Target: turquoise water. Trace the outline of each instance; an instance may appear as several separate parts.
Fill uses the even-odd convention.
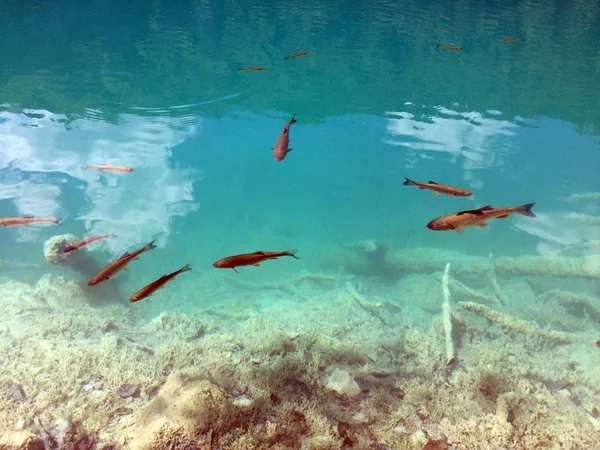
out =
[[[568,196],[600,191],[600,52],[600,5],[599,1],[419,2],[264,1],[90,2],[31,0],[3,3],[0,22],[0,217],[29,215],[64,218],[62,225],[2,229],[1,259],[8,261],[1,278],[32,283],[48,272],[75,280],[101,303],[122,303],[140,287],[189,263],[193,268],[154,296],[130,307],[150,318],[165,310],[193,312],[219,304],[222,293],[207,295],[236,273],[211,267],[217,259],[240,253],[297,249],[300,260],[285,258],[239,269],[241,279],[254,283],[290,278],[300,272],[353,273],[340,249],[366,239],[381,241],[393,249],[434,248],[478,256],[550,255],[569,246],[600,240],[600,226],[564,218],[570,213],[600,216],[600,202],[567,202]],[[485,206],[515,206],[532,202],[537,218],[518,216],[490,222],[488,228],[471,227],[463,233],[430,231],[425,225],[438,216]],[[47,238],[64,233],[85,237],[111,233],[118,235],[84,249],[89,267],[52,266],[44,261],[42,247]],[[87,288],[87,277],[126,251],[136,250],[154,239],[158,246],[104,286]],[[472,190],[471,198],[437,196],[402,184],[405,176],[417,181],[431,180]],[[292,153],[277,163],[270,149],[294,113],[297,121],[290,130]],[[116,164],[134,167],[134,173],[113,174],[84,169],[85,164]],[[363,282],[390,286],[392,276],[375,268]],[[586,280],[586,291],[600,295],[598,280]],[[284,56],[307,50],[310,54],[285,61]],[[461,51],[438,49],[437,45],[460,45]],[[237,71],[252,66],[266,67],[266,71]],[[502,37],[525,38],[519,42],[499,42]]]

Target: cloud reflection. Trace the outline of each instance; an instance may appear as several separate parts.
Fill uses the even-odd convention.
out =
[[[487,111],[486,115],[476,112],[459,112],[438,105],[435,109],[435,115],[430,115],[417,117],[414,112],[390,112],[386,113],[397,117],[388,119],[387,131],[392,137],[386,140],[388,144],[407,148],[408,167],[415,167],[420,159],[432,159],[434,152],[441,152],[451,154],[453,162],[460,162],[464,170],[465,180],[469,182],[472,187],[481,187],[483,182],[475,178],[472,171],[478,169],[489,168],[499,165],[498,154],[510,150],[508,138],[516,133],[512,130],[518,126],[510,121],[491,118],[485,116],[498,115],[498,111],[493,110]],[[416,108],[412,103],[408,102],[404,104],[408,108]]]
[[[199,208],[193,197],[193,183],[200,178],[200,173],[194,170],[172,167],[171,149],[197,132],[197,124],[183,123],[181,119],[164,117],[158,118],[142,118],[135,116],[123,116],[121,125],[113,125],[81,118],[69,123],[65,117],[45,111],[24,111],[23,115],[0,111],[0,199],[9,199],[18,215],[63,216],[68,215],[83,222],[87,235],[114,233],[119,237],[101,242],[110,253],[119,253],[126,247],[156,239],[158,245],[164,244],[169,233],[173,216],[183,216]],[[134,167],[136,172],[121,175],[84,169],[85,164],[116,164]],[[66,185],[81,185],[84,197],[65,199],[66,195],[81,195],[75,190],[67,190]],[[82,206],[79,211],[66,211],[66,203]]]

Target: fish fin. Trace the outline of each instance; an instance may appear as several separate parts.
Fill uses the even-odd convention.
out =
[[[231,268],[238,274],[240,273],[235,269],[237,268],[233,267]]]
[[[293,148],[288,148],[287,153],[291,152],[292,150],[293,152]]]
[[[236,70],[239,71],[243,69],[241,67]]]
[[[528,203],[517,208],[519,209],[516,211],[520,214],[531,217],[536,217],[536,216],[531,210],[531,208],[536,204],[534,203]]]
[[[127,267],[125,267],[121,270],[129,270],[129,268]]]
[[[159,288],[161,289],[165,289],[166,288],[166,284],[161,287]]]
[[[139,255],[138,257],[134,258],[134,261],[136,261],[140,259]]]
[[[156,246],[154,244],[155,240],[151,241],[151,242],[144,246],[144,251],[147,251],[156,248]]]
[[[90,166],[86,164],[83,164],[83,170],[87,170]]]
[[[496,217],[498,219],[503,219],[509,217],[509,214],[506,214]]]
[[[265,255],[264,251],[257,251],[251,254],[258,255]]]
[[[126,251],[121,257],[121,259],[126,257],[130,255],[128,251]]]
[[[482,223],[477,226],[481,227],[485,227],[489,226],[485,223]]]
[[[454,228],[454,231],[458,233],[464,233],[464,229],[461,227],[456,227],[458,228]]]
[[[405,176],[406,181],[402,183],[404,184],[402,185],[415,185],[417,184],[413,181],[409,179]]]
[[[181,273],[188,271],[191,271],[192,269],[189,263],[187,264],[178,271]]]
[[[287,250],[283,253],[288,256],[291,256],[296,259],[300,259],[300,258],[296,256],[296,254],[297,250]]]
[[[439,192],[434,192],[436,191],[433,192],[434,196],[435,196],[439,195]]]
[[[288,60],[290,58],[288,57],[284,57],[284,60]]]
[[[260,267],[260,263],[257,263],[253,264],[253,266],[258,267]]]
[[[295,118],[296,113],[294,113],[291,120],[289,121],[292,123],[296,123],[297,121]]]
[[[430,184],[438,185],[440,184],[433,181],[432,182],[431,180],[427,182]]]
[[[34,215],[25,215],[24,218],[29,219],[35,218],[34,217]]]
[[[482,215],[483,213],[483,211],[492,209],[491,205],[487,205],[483,207],[475,210],[469,210],[463,211],[456,213],[456,215],[471,214],[478,215]]]

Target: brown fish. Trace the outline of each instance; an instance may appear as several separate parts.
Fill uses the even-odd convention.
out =
[[[129,167],[116,165],[84,165],[84,170],[91,169],[95,169],[103,171],[118,173],[123,173],[134,172],[134,169]]]
[[[281,252],[268,252],[258,251],[253,253],[243,254],[227,257],[214,262],[213,267],[218,268],[231,268],[237,273],[236,267],[243,266],[253,265],[257,267],[259,266],[261,262],[272,259],[275,260],[283,256],[290,256],[296,259],[301,259],[295,256],[296,250],[289,250]]]
[[[463,48],[462,47],[447,45],[439,45],[438,43],[437,48],[439,48],[449,50],[463,50]]]
[[[302,52],[296,53],[292,55],[285,57],[284,56],[284,60],[286,60],[309,54],[309,51],[304,51]]]
[[[289,131],[292,124],[297,122],[295,119],[295,112],[291,120],[287,123],[280,134],[276,143],[275,147],[271,148],[274,154],[274,159],[277,161],[281,161],[285,158],[287,154],[293,150],[292,148],[288,148],[290,140],[289,139]]]
[[[127,265],[133,261],[138,260],[141,254],[152,249],[156,248],[153,241],[132,253],[125,252],[122,256],[101,270],[93,277],[88,281],[88,286],[93,286],[112,278],[118,273],[123,270],[127,270]]]
[[[526,39],[522,38],[517,38],[511,37],[509,38],[502,38],[501,37],[500,42],[514,42],[523,41]]]
[[[178,270],[168,275],[164,275],[158,279],[139,290],[134,294],[132,296],[129,301],[132,302],[136,302],[152,295],[157,290],[165,287],[166,283],[173,279],[178,275],[184,272],[192,270],[190,264],[186,264],[185,266]]]
[[[80,241],[65,248],[63,252],[66,253],[77,250],[92,243],[102,239],[116,237],[116,235],[114,234],[110,234],[108,235],[96,236],[87,238]]]
[[[238,71],[262,71],[266,70],[265,68],[261,67],[247,67],[245,68],[238,68]]]
[[[416,182],[409,179],[405,177],[406,181],[402,184],[405,185],[411,186],[413,185],[418,186],[420,190],[426,189],[434,191],[434,195],[445,194],[451,196],[470,196],[473,194],[469,191],[461,188],[440,184],[430,181],[428,183],[420,182]]]
[[[12,217],[0,218],[0,226],[9,227],[18,226],[22,226],[26,227],[32,224],[38,224],[47,223],[60,224],[61,219],[49,218],[42,218],[31,216],[26,216],[22,217]]]
[[[520,214],[531,217],[537,217],[531,210],[535,203],[529,203],[524,205],[516,207],[493,208],[489,205],[483,207],[475,210],[468,210],[444,216],[433,220],[427,224],[427,228],[440,231],[449,230],[454,230],[462,234],[464,227],[472,226],[487,227],[486,221],[494,218],[501,219],[506,218],[511,214]]]

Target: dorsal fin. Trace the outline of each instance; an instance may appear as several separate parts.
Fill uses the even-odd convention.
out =
[[[251,254],[258,255],[264,255],[264,251],[257,251]]]
[[[456,213],[456,215],[471,214],[478,215],[482,215],[483,213],[483,211],[485,211],[493,209],[491,206],[492,205],[487,205],[483,207],[475,210],[469,210],[463,211]]]
[[[130,253],[126,251],[121,257],[121,259],[126,257],[130,255]]]
[[[438,185],[440,184],[430,180],[428,183],[431,184]]]

